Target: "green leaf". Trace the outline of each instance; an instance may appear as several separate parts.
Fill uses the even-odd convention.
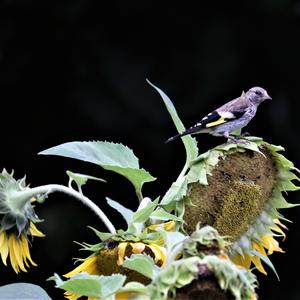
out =
[[[181,133],[186,130],[185,129],[185,128],[177,113],[177,112],[172,102],[168,96],[160,89],[153,84],[148,80],[147,79],[148,84],[152,86],[159,93],[162,98],[167,109],[173,121],[178,132]],[[192,137],[189,135],[182,137],[182,139],[186,152],[186,157],[187,165],[198,156],[198,149],[196,139]]]
[[[130,282],[129,282],[124,286],[121,289],[121,291],[126,292],[135,292],[140,293],[147,294],[148,290],[148,288],[144,285],[138,282],[132,281]]]
[[[142,254],[133,254],[135,255],[131,255],[131,257],[126,259],[123,264],[123,267],[127,268],[134,271],[138,272],[147,277],[151,279],[152,279],[157,275],[160,270],[160,268],[156,266],[153,260],[153,259],[146,255]]]
[[[158,209],[160,210],[155,210],[150,216],[151,219],[158,220],[168,221],[167,220],[181,221],[181,219],[176,216],[165,211],[166,210]]]
[[[181,200],[187,193],[187,186],[188,182],[187,180],[187,176],[184,176],[180,178],[179,177],[177,181],[173,183],[163,198],[160,204],[163,205],[167,205],[171,203],[171,202],[175,202]]]
[[[154,210],[157,206],[159,199],[159,198],[152,202],[151,200],[144,208],[138,210],[138,211],[133,214],[133,220],[132,218],[133,223],[143,223],[147,221]]]
[[[100,298],[104,299],[105,298],[116,293],[123,285],[126,279],[126,276],[119,274],[114,274],[110,276],[102,276],[90,275],[84,272],[75,275],[66,281],[62,281],[60,277],[56,273],[54,279],[56,282],[56,287],[73,293],[78,295],[85,296]]]
[[[106,196],[107,203],[113,208],[119,212],[123,217],[127,223],[127,225],[130,225],[131,221],[132,223],[133,215],[133,211],[125,207],[119,203],[107,197]]]
[[[42,300],[51,300],[51,299],[47,293],[40,286],[29,283],[15,283],[6,285],[0,287],[0,299],[23,299]]]
[[[168,255],[170,255],[172,249],[184,242],[188,237],[181,233],[177,231],[172,232],[164,231],[160,231],[160,232],[163,237],[165,246],[167,249]]]
[[[115,143],[98,141],[94,141],[90,142],[72,142],[66,143],[50,148],[39,153],[42,155],[54,155],[72,158],[96,164],[107,170],[113,171],[126,177],[134,186],[139,199],[141,199],[141,192],[143,184],[147,182],[151,182],[155,180],[146,170],[139,168],[138,158],[134,155],[133,151],[124,145]]]
[[[134,185],[136,193],[140,201],[142,198],[142,188],[143,184],[148,182],[152,182],[156,180],[156,178],[151,176],[149,172],[142,168],[142,169],[123,168],[119,167],[106,167],[102,166],[104,169],[113,171],[125,177]]]
[[[79,190],[81,191],[81,187],[89,180],[93,180],[102,182],[106,182],[105,180],[100,178],[88,175],[78,173],[74,173],[70,171],[66,171],[66,172],[69,177],[71,182],[74,180]]]
[[[111,233],[105,232],[101,232],[90,226],[88,226],[89,228],[93,230],[95,234],[99,237],[102,242],[107,240],[111,238],[114,235]]]
[[[208,185],[207,174],[207,166],[202,162],[198,162],[200,163],[193,164],[187,176],[188,180],[189,183],[198,182],[201,184],[206,185]]]
[[[239,147],[242,148],[254,151],[255,152],[257,152],[263,155],[264,155],[260,150],[258,144],[254,142],[250,142],[250,141],[244,144],[238,144]]]
[[[139,168],[139,163],[137,158],[134,154],[132,150],[125,146],[124,145],[115,143],[98,141],[93,141],[89,142],[70,142],[66,143],[50,148],[39,153],[43,155],[55,155],[67,157],[89,162],[100,165],[109,166],[117,166],[125,168],[126,167],[135,169]]]

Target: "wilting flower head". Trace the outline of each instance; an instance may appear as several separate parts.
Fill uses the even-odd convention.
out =
[[[192,164],[189,172],[184,179],[180,191],[185,191],[181,196],[162,203],[172,208],[172,202],[179,215],[183,215],[185,230],[190,233],[194,231],[197,223],[210,225],[217,229],[222,236],[227,236],[231,244],[229,253],[234,262],[249,268],[253,262],[259,271],[266,273],[261,263],[261,259],[273,269],[271,262],[267,256],[276,251],[283,252],[275,238],[279,235],[285,236],[283,230],[286,226],[279,220],[286,220],[277,210],[295,206],[284,199],[282,193],[300,189],[291,181],[300,179],[294,173],[298,171],[289,160],[279,153],[284,148],[269,144],[258,138],[247,137],[244,144],[232,144],[228,143],[214,148],[200,155]]]
[[[42,221],[35,214],[32,202],[36,199],[32,198],[26,198],[26,192],[28,188],[25,184],[25,178],[16,181],[13,177],[13,172],[10,174],[4,169],[0,175],[0,252],[3,264],[7,266],[7,259],[9,256],[12,267],[17,274],[21,271],[27,272],[26,267],[30,267],[29,263],[35,266],[37,265],[32,260],[30,255],[28,238],[31,236],[42,237],[45,235],[37,229],[34,223]]]
[[[94,252],[90,256],[85,259],[82,259],[83,262],[72,271],[64,275],[65,277],[69,278],[81,272],[85,272],[91,275],[110,275],[117,273],[126,275],[128,281],[135,281],[143,283],[149,283],[149,279],[141,274],[123,267],[125,257],[129,257],[133,254],[146,254],[152,257],[157,265],[162,266],[166,263],[166,250],[160,243],[161,239],[159,233],[155,234],[152,233],[144,235],[145,239],[127,233],[123,231],[119,231],[119,234],[114,235],[98,232],[97,230],[93,229],[103,242],[93,245],[82,243],[83,249]],[[75,293],[66,292],[64,296],[71,300],[76,300],[81,296],[73,294]],[[156,238],[152,240],[145,238],[150,236]],[[92,300],[90,296],[88,300]]]
[[[224,298],[224,294],[231,295],[233,299],[244,300],[257,300],[255,291],[256,285],[256,277],[248,270],[237,266],[228,259],[226,260],[214,255],[207,255],[202,258],[195,256],[181,259],[175,262],[161,272],[148,287],[150,299],[170,299],[169,295],[176,295],[180,300],[182,296],[190,299],[198,297],[205,300],[208,294],[210,299],[217,299]],[[212,280],[216,282],[212,286]]]

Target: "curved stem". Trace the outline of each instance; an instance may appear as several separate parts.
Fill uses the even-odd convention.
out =
[[[181,172],[176,180],[176,182],[182,178],[184,176],[185,176],[186,173],[189,167],[188,164],[188,162],[186,162]]]
[[[169,253],[167,257],[166,266],[166,268],[175,261],[177,256],[183,251],[184,246],[184,242],[186,239],[182,241],[177,244]]]
[[[61,185],[55,184],[46,185],[28,189],[28,190],[17,192],[13,195],[16,201],[28,201],[28,199],[36,195],[41,194],[49,194],[55,192],[62,192],[74,197],[80,201],[92,210],[103,222],[111,233],[114,234],[117,232],[114,226],[101,209],[93,202],[88,198],[82,194],[69,187]]]

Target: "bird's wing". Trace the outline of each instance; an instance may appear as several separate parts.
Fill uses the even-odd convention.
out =
[[[246,99],[240,97],[238,98],[233,100],[225,104],[219,108],[212,112],[207,115],[203,118],[197,123],[193,126],[196,130],[197,127],[198,129],[205,128],[211,128],[225,123],[230,122],[243,116],[249,106]]]

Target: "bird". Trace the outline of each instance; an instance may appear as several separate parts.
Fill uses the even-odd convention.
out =
[[[268,94],[266,90],[260,87],[254,87],[249,89],[246,93],[243,92],[241,96],[228,102],[205,116],[193,126],[178,134],[169,138],[166,143],[170,142],[184,136],[191,134],[207,133],[216,136],[222,136],[233,142],[237,140],[233,133],[237,130],[241,129],[247,125],[256,114],[259,104],[266,100],[273,100]]]

